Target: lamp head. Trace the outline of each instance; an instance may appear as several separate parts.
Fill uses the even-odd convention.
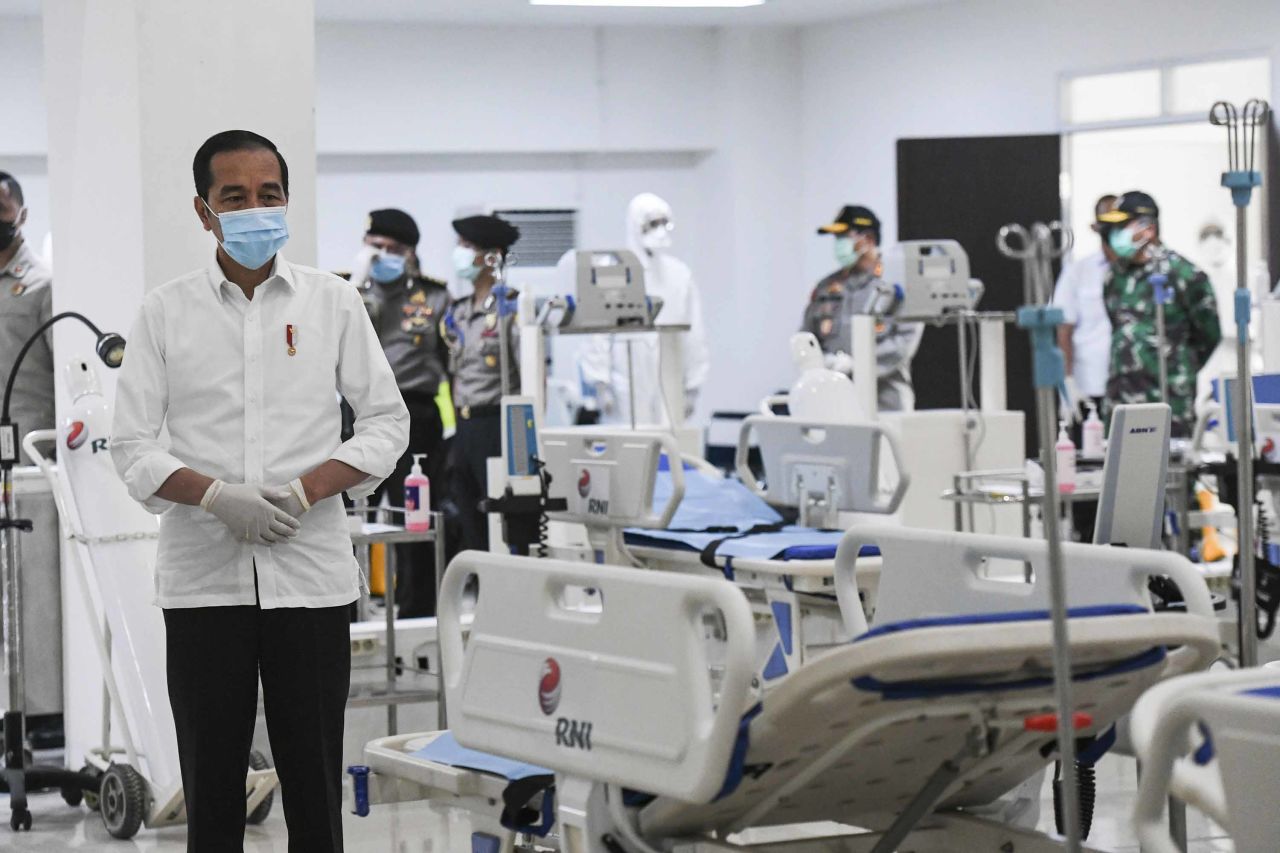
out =
[[[110,332],[100,334],[96,346],[96,351],[100,359],[110,368],[119,368],[123,361],[125,350],[125,340],[119,333]]]

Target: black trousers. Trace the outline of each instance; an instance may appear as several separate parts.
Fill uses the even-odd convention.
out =
[[[454,440],[452,494],[458,508],[461,533],[460,550],[488,550],[489,540],[487,515],[479,510],[478,503],[487,497],[487,458],[501,456],[501,416],[496,414],[476,416],[467,419],[459,417]]]
[[[423,469],[431,484],[431,508],[437,510],[446,482],[447,459],[444,450],[443,427],[439,409],[432,396],[405,391],[403,396],[410,414],[410,439],[406,452],[398,461],[394,471],[369,498],[369,506],[376,506],[385,492],[390,506],[404,508],[404,481],[412,466],[414,453],[427,453]],[[396,544],[396,602],[399,606],[399,617],[435,616],[436,597],[434,549],[431,543]]]
[[[175,721],[187,813],[188,853],[242,853],[246,819],[246,775],[257,713],[259,676],[262,687],[268,733],[279,780],[291,853],[338,853],[343,850],[341,809],[344,712],[349,690],[351,661],[348,607],[264,609],[255,606],[231,606],[165,610],[168,690]]]

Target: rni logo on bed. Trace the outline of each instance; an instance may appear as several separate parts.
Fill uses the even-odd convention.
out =
[[[85,423],[81,421],[74,421],[71,424],[66,437],[66,445],[68,449],[75,450],[83,446],[88,437],[88,431]]]
[[[542,664],[538,695],[540,707],[543,713],[548,716],[554,713],[559,705],[561,693],[561,673],[559,663],[553,658],[546,658]]]
[[[583,468],[577,483],[577,489],[579,496],[583,501],[586,514],[606,516],[609,514],[609,501],[591,497],[593,483],[591,470]],[[603,489],[607,492],[608,486],[607,479],[603,485]]]

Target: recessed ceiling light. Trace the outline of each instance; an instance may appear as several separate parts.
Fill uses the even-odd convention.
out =
[[[531,5],[558,6],[624,7],[707,8],[727,8],[746,7],[763,5],[767,0],[529,0]]]

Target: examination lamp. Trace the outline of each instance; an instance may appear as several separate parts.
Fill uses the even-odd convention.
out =
[[[0,467],[7,471],[17,462],[18,437],[17,426],[10,421],[10,406],[11,396],[19,369],[27,353],[44,332],[57,322],[69,318],[77,319],[91,330],[97,337],[95,350],[104,364],[111,368],[119,368],[123,361],[125,348],[125,339],[118,333],[101,331],[95,324],[77,312],[61,312],[40,325],[20,349],[7,377],[0,416]]]

